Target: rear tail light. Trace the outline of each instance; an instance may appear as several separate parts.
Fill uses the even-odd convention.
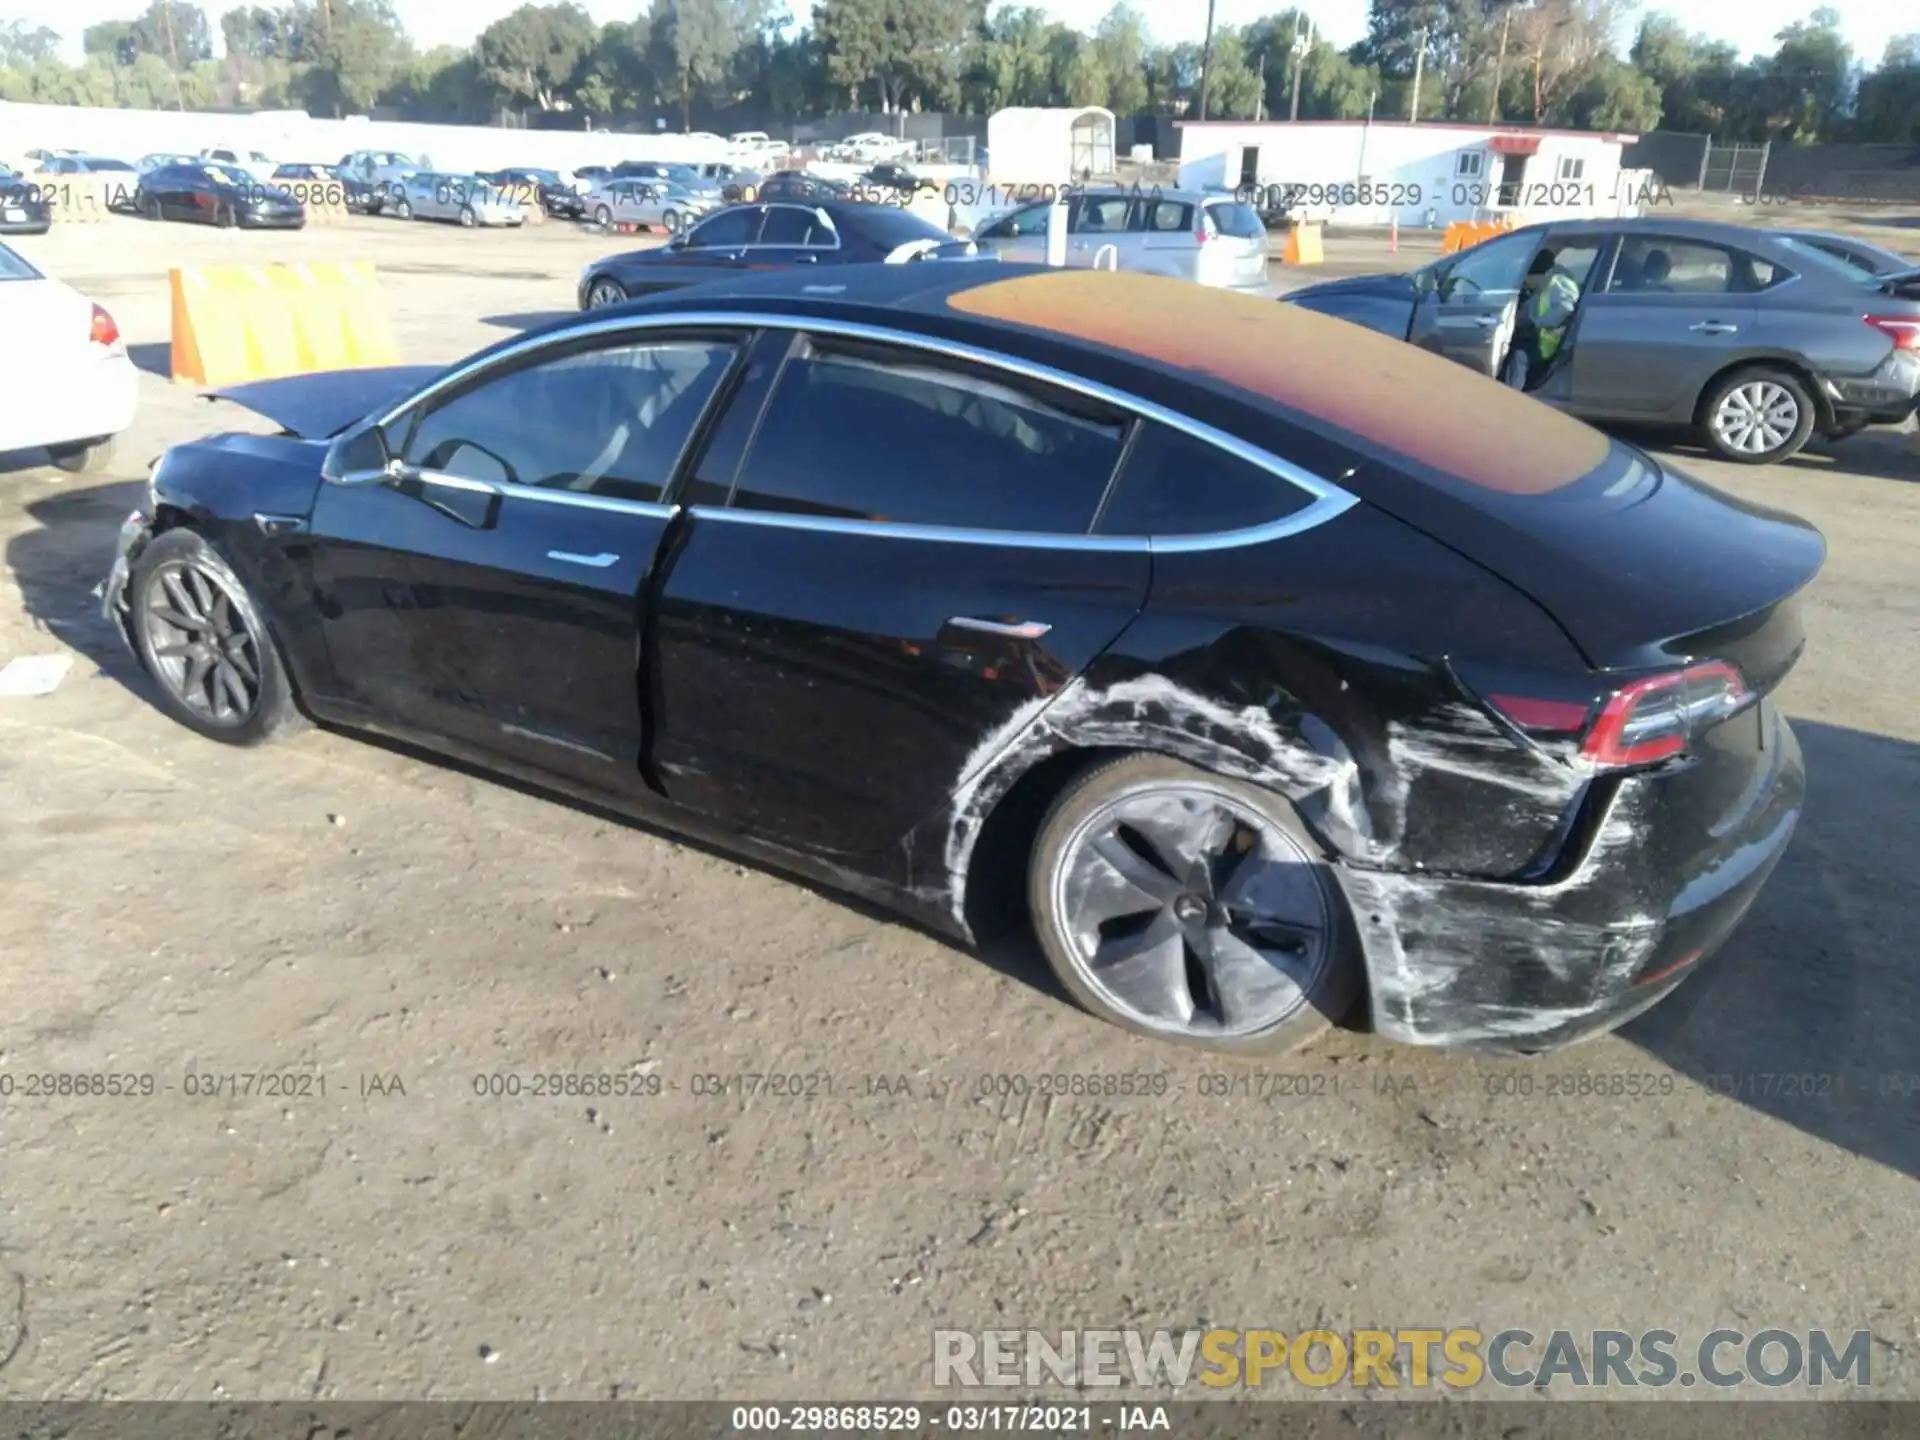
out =
[[[1896,350],[1920,351],[1920,316],[1876,316],[1870,315],[1863,317],[1865,322],[1889,336]]]
[[[121,343],[121,335],[110,313],[96,302],[91,308],[90,342],[109,350],[119,349]]]
[[[1753,697],[1737,669],[1718,660],[1632,682],[1610,693],[1594,716],[1590,705],[1504,694],[1488,695],[1489,703],[1509,721],[1523,730],[1552,735],[1581,735],[1580,755],[1598,768],[1610,769],[1651,764],[1683,753],[1691,740],[1746,706]]]

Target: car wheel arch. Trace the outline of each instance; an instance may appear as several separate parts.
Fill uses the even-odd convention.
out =
[[[1183,762],[1226,777],[1259,785],[1292,805],[1317,794],[1338,792],[1327,813],[1341,817],[1362,808],[1360,766],[1349,755],[1331,756],[1303,742],[1290,743],[1280,754],[1265,735],[1243,749],[1202,732],[1194,717],[1221,708],[1158,677],[1146,677],[1159,694],[1191,700],[1191,713],[1170,714],[1171,724],[1143,718],[1137,695],[1094,696],[1075,713],[1026,724],[975,774],[963,780],[944,815],[945,882],[955,887],[950,906],[967,933],[978,934],[975,922],[1005,920],[1000,894],[1012,868],[1023,894],[1025,866],[1042,817],[1058,794],[1089,768],[1127,755],[1150,755]],[[1357,835],[1329,835],[1330,825],[1302,812],[1299,818],[1333,862],[1359,858],[1367,842]],[[1126,681],[1112,691],[1129,692]]]
[[[1721,366],[1703,382],[1692,406],[1692,422],[1698,426],[1707,424],[1707,402],[1717,388],[1731,376],[1742,371],[1780,370],[1790,375],[1805,387],[1815,406],[1814,424],[1816,434],[1832,427],[1837,423],[1831,400],[1820,381],[1799,357],[1783,353],[1762,352],[1744,356]]]

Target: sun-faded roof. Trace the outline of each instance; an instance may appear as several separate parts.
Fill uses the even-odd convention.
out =
[[[1063,270],[992,280],[947,294],[945,304],[953,312],[1121,351],[1153,364],[1201,375],[1327,422],[1415,462],[1488,488],[1517,495],[1556,491],[1591,472],[1607,458],[1611,442],[1598,431],[1469,368],[1371,330],[1293,306],[1174,279],[1126,272]]]

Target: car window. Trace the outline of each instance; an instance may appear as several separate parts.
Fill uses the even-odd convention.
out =
[[[952,244],[953,236],[943,228],[918,215],[890,206],[863,206],[847,222],[856,226],[861,235],[882,249],[890,251],[907,244],[928,241],[941,245]]]
[[[1051,204],[1041,203],[1025,207],[1003,217],[993,225],[994,233],[1010,238],[1016,238],[1045,234],[1047,227]]]
[[[1149,424],[1134,446],[1096,530],[1102,534],[1131,536],[1202,534],[1241,529],[1280,519],[1312,504],[1313,496],[1272,472],[1168,426]]]
[[[1182,233],[1192,230],[1192,206],[1183,202],[1160,200],[1146,202],[1139,206],[1136,217],[1136,228],[1148,233]]]
[[[1875,266],[1865,255],[1848,250],[1832,241],[1803,239],[1789,236],[1775,236],[1776,242],[1796,259],[1808,262],[1808,269],[1856,280],[1873,278],[1877,273]]]
[[[1123,194],[1114,196],[1085,196],[1079,205],[1073,228],[1079,233],[1096,234],[1124,232],[1127,228],[1132,197]]]
[[[1542,237],[1536,232],[1497,237],[1466,250],[1445,272],[1442,285],[1448,299],[1469,300],[1480,294],[1496,295],[1518,293]]]
[[[1244,203],[1232,201],[1208,202],[1205,208],[1217,231],[1222,235],[1240,239],[1262,239],[1268,233],[1254,208]]]
[[[1608,292],[1642,293],[1722,294],[1762,288],[1773,280],[1772,267],[1754,257],[1727,247],[1664,236],[1629,236],[1624,239]]]
[[[823,226],[817,213],[802,207],[786,205],[767,206],[766,220],[759,234],[758,243],[764,245],[833,247],[838,239],[829,228]]]
[[[989,379],[881,349],[814,349],[787,362],[740,472],[733,503],[746,508],[874,521],[994,530],[1085,534],[1090,526],[1120,453],[1123,427],[1118,418],[1090,418]]]
[[[422,468],[480,481],[513,483],[642,501],[657,501],[707,400],[724,375],[735,347],[716,341],[668,341],[589,350],[522,368],[465,392],[421,417],[405,445],[405,460]]]
[[[1582,237],[1557,244],[1550,240],[1547,245],[1552,249],[1554,267],[1565,271],[1578,284],[1584,288],[1603,247],[1603,239]]]
[[[763,208],[748,206],[724,211],[704,221],[689,232],[687,242],[688,248],[724,248],[753,244],[761,226]]]
[[[41,273],[15,251],[4,245],[0,245],[0,281],[17,280],[30,280],[42,278]]]

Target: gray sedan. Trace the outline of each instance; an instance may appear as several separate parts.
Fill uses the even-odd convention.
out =
[[[1834,438],[1875,423],[1901,423],[1920,404],[1920,270],[1872,277],[1801,239],[1744,226],[1672,220],[1620,219],[1541,224],[1501,235],[1410,274],[1340,279],[1292,292],[1283,301],[1384,331],[1493,375],[1508,375],[1513,355],[1529,355],[1524,387],[1546,402],[1588,420],[1685,427],[1725,460],[1756,464],[1786,459],[1817,433]],[[1579,287],[1579,305],[1558,335],[1542,335],[1532,326],[1527,301],[1538,281],[1556,270]]]

